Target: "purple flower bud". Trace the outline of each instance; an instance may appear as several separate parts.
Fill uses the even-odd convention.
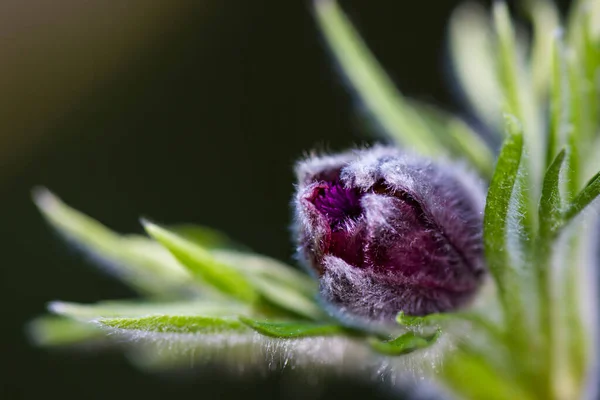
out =
[[[469,302],[481,284],[485,269],[483,257],[482,222],[485,195],[479,180],[461,167],[453,164],[440,164],[386,147],[375,148],[332,156],[313,157],[299,163],[296,170],[299,183],[295,201],[299,257],[319,276],[321,296],[336,315],[360,321],[391,321],[400,310],[413,316],[453,310]]]

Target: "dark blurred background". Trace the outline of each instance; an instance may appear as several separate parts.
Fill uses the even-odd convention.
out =
[[[95,0],[3,0],[0,5],[0,236],[1,249],[0,292],[2,298],[0,399],[70,398],[161,398],[181,396],[207,399],[270,398],[385,397],[366,385],[338,381],[304,392],[279,375],[243,382],[208,370],[194,377],[176,378],[144,374],[132,368],[121,355],[113,353],[79,353],[33,348],[22,330],[27,320],[44,312],[45,302],[56,299],[84,302],[132,297],[133,293],[121,283],[100,273],[52,235],[30,200],[31,187],[44,184],[70,204],[121,232],[141,232],[137,217],[143,215],[164,223],[193,222],[218,228],[261,253],[289,261],[293,249],[287,229],[290,222],[289,200],[293,190],[292,163],[312,148],[338,150],[373,140],[353,112],[353,102],[335,71],[316,28],[309,0],[121,0],[117,1]],[[352,0],[340,2],[404,93],[458,111],[462,111],[448,84],[445,35],[449,15],[459,1]]]

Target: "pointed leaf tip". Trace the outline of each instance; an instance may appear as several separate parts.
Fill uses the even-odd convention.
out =
[[[239,317],[240,321],[262,335],[277,338],[288,338],[286,339],[305,337],[326,336],[339,335],[345,332],[344,328],[338,325],[333,324],[319,323],[303,321],[260,321],[244,317]]]
[[[58,204],[59,200],[52,192],[45,187],[41,186],[37,186],[31,189],[31,194],[32,198],[37,207],[43,211],[50,209],[54,205]]]
[[[148,221],[143,221],[142,224],[147,233],[155,240],[171,252],[171,254],[197,278],[201,281],[212,286],[224,294],[232,296],[244,302],[253,302],[257,300],[258,294],[248,280],[239,272],[233,268],[220,262],[211,254],[209,250],[170,230]]]
[[[370,342],[372,348],[378,352],[386,355],[397,356],[406,354],[429,347],[436,343],[443,332],[439,329],[433,333],[428,335],[423,335],[412,332],[408,332],[394,339],[386,341],[382,341],[377,339],[372,339]]]

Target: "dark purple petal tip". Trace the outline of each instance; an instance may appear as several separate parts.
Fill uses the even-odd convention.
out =
[[[473,298],[482,281],[485,271],[482,240],[482,222],[484,202],[484,190],[478,179],[467,171],[453,164],[437,164],[425,159],[405,154],[394,148],[376,147],[335,156],[313,157],[299,163],[296,169],[299,181],[295,204],[298,254],[320,278],[322,298],[339,314],[356,319],[391,321],[399,311],[414,315],[424,315],[436,312],[452,311],[465,305]]]

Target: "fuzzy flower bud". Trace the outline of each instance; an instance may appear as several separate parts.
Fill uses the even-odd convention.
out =
[[[385,146],[338,155],[310,158],[297,164],[298,187],[295,199],[296,229],[299,257],[319,276],[321,296],[334,314],[357,322],[376,321],[391,321],[400,310],[412,316],[454,310],[468,303],[479,288],[485,271],[482,238],[482,222],[484,202],[484,191],[478,180],[467,171],[453,164],[439,164]]]

